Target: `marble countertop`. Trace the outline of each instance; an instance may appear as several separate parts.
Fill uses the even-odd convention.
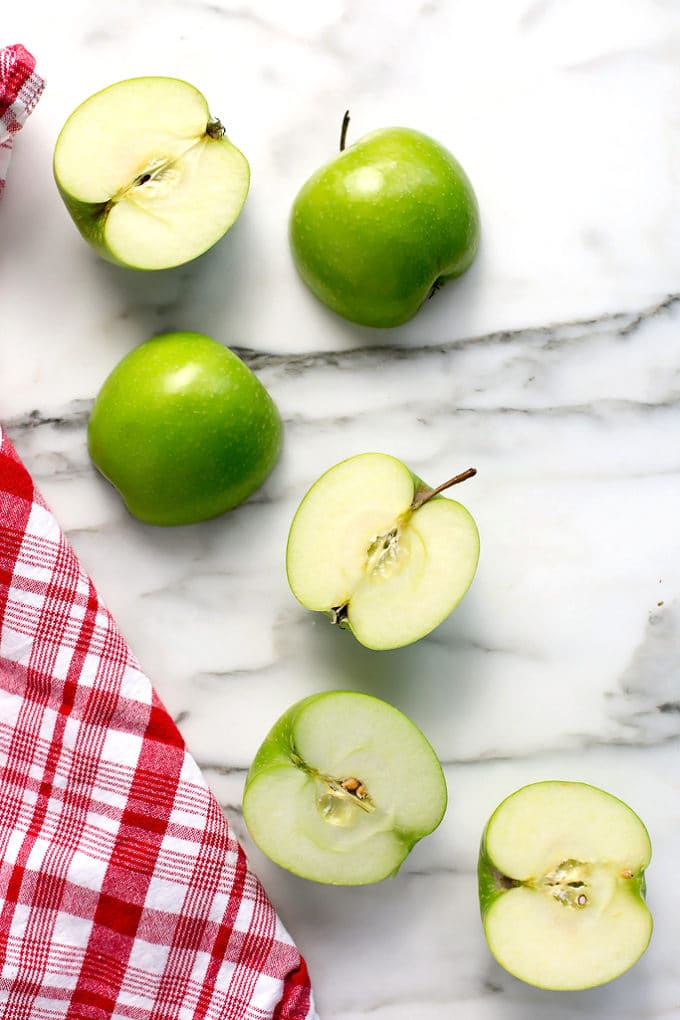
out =
[[[21,41],[34,52],[49,85],[17,144],[0,213],[0,419],[179,726],[311,969],[321,1020],[542,1020],[680,1017],[677,935],[680,887],[675,877],[680,817],[680,8],[670,0],[470,0],[413,2],[198,0],[40,2],[2,12],[3,42]],[[656,931],[646,956],[624,978],[589,992],[553,994],[524,986],[500,969],[487,952],[478,915],[475,869],[480,832],[495,804],[518,786],[548,777],[589,781],[622,797],[644,818],[655,848],[647,882]],[[254,752],[274,719],[301,695],[337,687],[362,689],[395,703],[422,727],[444,763],[451,803],[441,828],[417,846],[396,878],[365,889],[333,889],[306,883],[271,865],[250,843],[239,812],[243,781]],[[286,237],[287,211],[300,184],[335,151],[342,112],[351,108],[353,137],[396,122],[433,134],[456,154],[474,182],[483,216],[483,247],[468,275],[439,292],[408,325],[389,331],[363,329],[333,316],[304,289],[291,264]],[[53,143],[66,116],[85,96],[121,78],[158,72],[196,83],[252,165],[251,193],[238,224],[214,250],[190,265],[161,274],[136,274],[101,262],[79,237],[57,195],[50,168]],[[298,606],[287,588],[282,554],[292,514],[307,486],[331,463],[371,448],[393,453],[433,484],[472,464],[480,474],[460,495],[480,525],[482,556],[474,585],[457,611],[428,638],[404,650],[374,654]],[[181,328],[203,331],[238,349],[273,394],[286,424],[283,455],[265,487],[245,505],[215,521],[180,529],[155,529],[135,522],[88,461],[84,437],[89,407],[105,376],[123,355],[155,332]]]

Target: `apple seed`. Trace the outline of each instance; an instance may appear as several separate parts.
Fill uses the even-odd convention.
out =
[[[368,794],[368,790],[364,783],[355,777],[350,777],[340,781],[311,769],[310,773],[327,788],[326,792],[335,797],[350,803],[358,803],[364,810],[372,812],[375,808]]]

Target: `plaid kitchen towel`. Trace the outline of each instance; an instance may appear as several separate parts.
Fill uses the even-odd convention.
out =
[[[173,722],[135,660],[6,436],[0,432],[0,1018],[15,1020],[314,1020],[314,1008],[305,964],[260,886]]]
[[[39,99],[45,84],[35,72],[35,59],[22,45],[14,45],[0,48],[0,197],[4,188],[13,145],[13,136],[20,130]]]

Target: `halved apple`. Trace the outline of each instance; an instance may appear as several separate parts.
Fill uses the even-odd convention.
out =
[[[645,869],[651,858],[650,836],[638,816],[622,801],[600,789],[578,782],[546,781],[523,787],[503,801],[489,820],[482,839],[479,862],[479,896],[486,939],[494,957],[509,973],[530,984],[553,990],[577,990],[606,983],[629,969],[645,951],[651,937],[652,919],[645,902]]]
[[[304,878],[335,885],[361,885],[377,882],[395,873],[417,841],[438,827],[448,803],[444,776],[434,750],[414,723],[396,708],[373,696],[347,691],[333,691],[313,695],[295,704],[275,723],[257,753],[248,774],[243,799],[243,818],[256,845],[277,864]]]
[[[173,267],[194,259],[215,244],[238,218],[249,189],[249,164],[241,152],[229,141],[219,120],[211,117],[206,100],[198,90],[184,81],[167,77],[141,77],[118,82],[88,98],[68,118],[57,140],[54,155],[54,175],[61,195],[81,234],[108,260],[134,269],[155,270]]]
[[[366,453],[349,458],[330,469],[311,487],[297,510],[290,529],[286,557],[288,579],[292,592],[304,607],[326,613],[333,622],[351,630],[360,642],[371,649],[389,649],[406,645],[428,634],[452,612],[467,590],[475,574],[479,555],[479,534],[472,516],[460,503],[439,495],[446,488],[475,474],[472,468],[434,489],[422,482],[400,460],[383,453]]]

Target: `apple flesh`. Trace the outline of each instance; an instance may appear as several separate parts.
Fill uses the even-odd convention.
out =
[[[629,969],[645,951],[651,937],[652,919],[644,900],[645,888],[644,871],[652,856],[649,836],[641,820],[627,805],[605,791],[582,783],[550,781],[525,786],[503,801],[489,820],[482,839],[479,862],[479,893],[485,935],[493,956],[510,973],[529,984],[553,990],[578,990],[606,983]]]
[[[281,443],[281,422],[274,402],[260,381],[234,353],[213,339],[198,333],[179,332],[153,337],[122,359],[105,381],[95,401],[88,424],[88,449],[95,466],[119,491],[130,513],[144,522],[160,525],[188,524],[213,517],[241,503],[262,484],[276,462]]]
[[[334,690],[310,696],[292,706],[274,725],[257,753],[246,779],[243,801],[243,818],[256,845],[278,865],[304,878],[333,885],[362,885],[377,882],[394,874],[417,841],[438,827],[447,805],[446,783],[436,754],[419,729],[402,713],[382,700],[360,693]]]
[[[332,621],[352,631],[359,642],[372,649],[389,649],[406,645],[428,634],[452,612],[471,584],[479,558],[479,534],[472,516],[460,503],[444,497],[421,481],[400,460],[383,453],[366,453],[349,458],[330,469],[311,487],[297,510],[289,532],[286,561],[289,584],[298,601],[307,608],[326,613]]]
[[[88,98],[68,118],[57,140],[54,155],[54,175],[60,193],[81,234],[109,261],[140,270],[157,270],[177,266],[199,256],[215,244],[234,223],[243,207],[249,188],[249,164],[243,155],[228,139],[220,122],[211,117],[204,96],[185,81],[165,77],[142,77],[119,82]]]
[[[353,144],[311,176],[294,199],[289,226],[290,245],[297,270],[311,291],[336,313],[355,322],[374,327],[393,327],[410,320],[438,285],[464,273],[472,263],[478,250],[480,231],[478,204],[468,177],[453,155],[432,138],[409,128],[387,128],[371,133]]]

